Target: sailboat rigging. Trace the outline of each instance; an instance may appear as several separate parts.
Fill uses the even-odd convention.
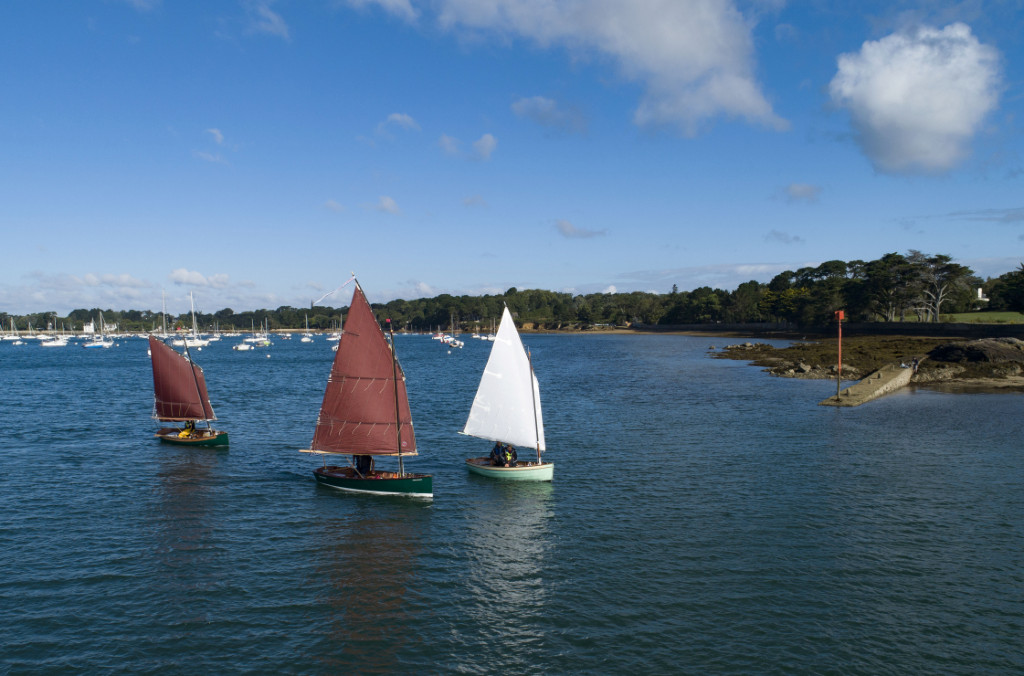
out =
[[[553,478],[553,463],[542,461],[542,454],[545,450],[544,430],[539,387],[530,356],[523,345],[510,312],[505,306],[497,333],[464,429],[463,434],[495,442],[491,457],[470,458],[465,461],[470,472],[488,477],[514,480],[549,481]],[[525,461],[512,457],[505,457],[505,452],[513,453],[515,446],[536,449],[536,461]]]
[[[348,316],[331,369],[310,448],[302,451],[327,456],[351,456],[351,464],[346,466],[328,465],[325,457],[323,466],[313,470],[318,484],[350,492],[432,498],[432,475],[404,472],[404,458],[418,454],[404,375],[395,353],[393,330],[390,344],[375,317],[357,280]],[[376,457],[389,456],[398,457],[398,472],[375,469]]]
[[[199,335],[195,315],[193,294],[190,291],[190,300],[192,324],[191,334],[185,336],[174,340],[173,343],[176,345],[183,345],[187,347],[206,347],[210,341],[204,338]]]
[[[160,428],[154,435],[163,442],[182,445],[220,446],[228,444],[228,432],[213,429],[211,422],[217,419],[210,403],[202,368],[192,362],[187,343],[184,356],[151,334],[149,340],[154,382],[154,418],[162,422],[182,422],[184,426]],[[196,427],[197,422],[204,422],[206,427]]]

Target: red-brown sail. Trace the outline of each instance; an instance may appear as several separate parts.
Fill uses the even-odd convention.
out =
[[[361,290],[357,285],[326,388],[311,447],[314,451],[358,455],[413,455],[417,453],[404,375],[395,361],[390,347]],[[400,426],[396,428],[396,412]],[[399,403],[396,408],[396,390]]]
[[[158,339],[150,336],[149,341],[154,383],[154,418],[164,421],[216,420],[208,395],[202,368],[192,363],[182,355]]]

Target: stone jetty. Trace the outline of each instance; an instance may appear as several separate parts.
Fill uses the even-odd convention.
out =
[[[841,391],[839,399],[834,395],[820,402],[819,405],[830,406],[857,406],[904,387],[909,383],[916,370],[912,367],[894,364],[889,364],[873,372],[863,379]]]

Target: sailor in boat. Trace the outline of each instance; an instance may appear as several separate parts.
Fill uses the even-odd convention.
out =
[[[374,464],[373,457],[370,455],[355,455],[355,468],[357,473],[362,477],[368,477],[372,472]]]
[[[496,442],[495,446],[491,450],[490,458],[491,464],[495,466],[514,467],[517,459],[517,454],[515,448],[508,444],[504,444],[500,442]]]
[[[195,421],[190,420],[186,422],[184,428],[180,431],[178,436],[181,438],[185,438],[193,436],[195,429]]]

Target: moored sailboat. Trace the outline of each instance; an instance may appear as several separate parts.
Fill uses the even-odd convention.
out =
[[[461,433],[497,443],[495,451],[505,445],[535,448],[537,461],[501,460],[484,457],[470,458],[465,461],[470,472],[489,477],[513,480],[550,481],[553,477],[553,463],[542,461],[542,454],[545,450],[544,430],[539,388],[529,355],[523,345],[509,311],[506,306],[465,427]]]
[[[432,498],[432,475],[404,472],[404,458],[418,455],[404,376],[394,351],[393,340],[389,343],[376,319],[357,281],[348,317],[332,366],[310,449],[302,451],[325,456],[323,466],[313,470],[318,484],[350,492]],[[382,456],[398,457],[398,472],[375,469],[375,460]],[[328,465],[326,456],[351,456],[351,465]]]
[[[164,442],[182,445],[219,446],[228,444],[228,432],[213,429],[211,423],[216,417],[209,400],[203,370],[190,359],[151,335],[149,341],[154,383],[154,418],[162,422],[184,422],[184,426],[162,428],[153,435]],[[196,427],[197,422],[204,422],[206,427]]]
[[[181,346],[192,347],[206,347],[210,341],[204,338],[199,335],[195,316],[194,304],[194,300],[192,292],[190,292],[190,300],[192,324],[191,334],[185,336],[174,340],[173,344]]]
[[[113,341],[108,338],[106,334],[106,329],[102,313],[99,313],[99,334],[94,333],[89,341],[83,344],[83,348],[103,348],[108,349],[113,345]],[[95,325],[90,323],[94,331],[95,331]]]

